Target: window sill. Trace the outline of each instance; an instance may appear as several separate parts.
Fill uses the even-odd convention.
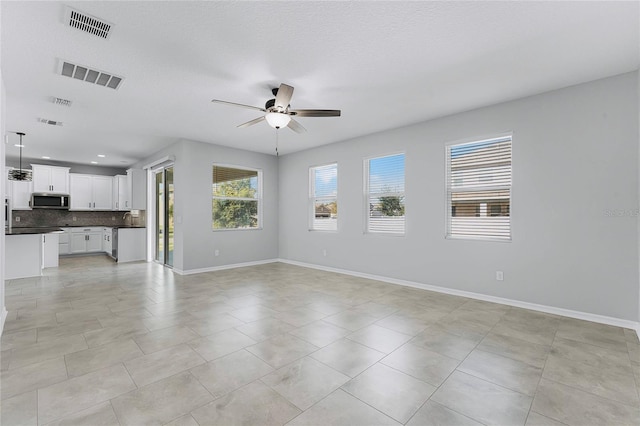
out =
[[[377,232],[365,231],[364,230],[363,235],[377,236],[381,236],[386,237],[386,236],[391,237],[405,237],[407,233],[402,233],[382,232]]]
[[[451,240],[474,241],[486,242],[490,242],[511,243],[512,241],[512,237],[506,238],[484,237],[462,236],[453,236],[447,235],[444,239]]]
[[[255,228],[234,228],[216,229],[212,229],[213,232],[219,232],[238,231],[258,231],[263,229],[262,227],[259,227]]]

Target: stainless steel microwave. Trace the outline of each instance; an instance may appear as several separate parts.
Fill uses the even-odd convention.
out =
[[[33,209],[63,209],[68,210],[70,205],[70,197],[68,194],[52,193],[32,193],[31,198],[30,204]]]

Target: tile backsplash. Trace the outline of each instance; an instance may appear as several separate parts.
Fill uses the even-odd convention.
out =
[[[146,211],[142,210],[129,212],[119,211],[80,211],[52,210],[43,209],[39,210],[14,210],[12,227],[53,227],[76,226],[146,226]]]

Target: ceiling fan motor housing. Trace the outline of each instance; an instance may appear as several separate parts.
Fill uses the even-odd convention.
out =
[[[276,98],[268,100],[265,104],[265,109],[268,110],[269,110],[274,107],[275,103],[275,99]]]

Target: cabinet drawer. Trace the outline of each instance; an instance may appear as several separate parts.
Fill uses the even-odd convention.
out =
[[[72,233],[78,233],[97,232],[102,232],[102,227],[78,227],[76,228],[72,228]]]
[[[70,247],[69,242],[62,242],[62,239],[59,243],[59,254],[69,254],[70,252]]]

